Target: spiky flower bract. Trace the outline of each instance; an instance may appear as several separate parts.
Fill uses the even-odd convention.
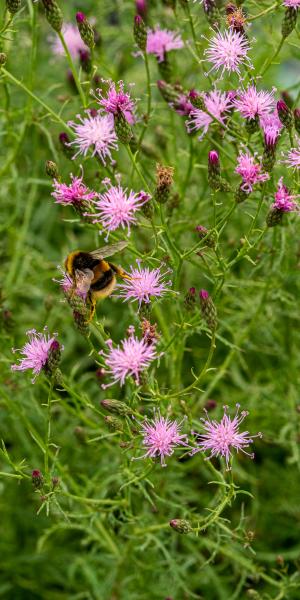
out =
[[[123,81],[118,81],[117,83],[110,81],[108,82],[108,89],[105,94],[102,89],[97,89],[98,97],[96,96],[98,102],[101,108],[106,112],[115,115],[121,113],[130,125],[135,123],[135,103],[128,92],[124,92],[124,85]]]
[[[243,180],[241,187],[242,190],[249,193],[253,190],[253,186],[258,183],[263,182],[269,179],[269,173],[263,173],[261,165],[255,162],[255,158],[247,151],[244,153],[240,153],[237,159],[238,161],[238,165],[235,169],[236,173],[240,174]]]
[[[262,90],[258,91],[254,85],[250,85],[246,90],[239,90],[238,94],[233,101],[233,104],[243,117],[249,119],[253,119],[257,116],[262,116],[267,114],[274,108],[275,102],[273,89],[271,92]]]
[[[70,146],[74,146],[77,150],[77,151],[73,158],[75,158],[79,155],[86,156],[89,151],[91,151],[93,156],[97,155],[105,166],[107,159],[112,160],[111,151],[118,149],[117,137],[115,132],[113,115],[111,114],[104,115],[98,114],[92,116],[87,110],[86,112],[86,116],[77,115],[79,123],[71,121],[68,124],[73,130],[75,134],[75,139],[70,142]]]
[[[210,451],[210,455],[207,459],[217,456],[225,457],[227,470],[231,468],[229,463],[232,455],[232,448],[238,452],[240,451],[254,459],[254,453],[250,453],[245,450],[253,441],[253,437],[262,437],[261,433],[251,436],[248,431],[240,432],[239,428],[243,420],[250,414],[246,411],[242,411],[239,415],[240,404],[236,404],[237,410],[235,415],[232,419],[227,413],[228,407],[224,405],[224,414],[220,422],[210,419],[208,413],[205,408],[206,418],[201,418],[205,434],[197,434],[197,447],[191,452],[194,454],[200,451]]]
[[[146,52],[149,54],[154,54],[157,58],[159,62],[163,61],[165,57],[165,53],[175,49],[181,49],[184,45],[180,34],[173,31],[162,29],[158,26],[153,30],[149,30],[147,35],[147,39]]]
[[[165,458],[171,456],[174,452],[175,448],[186,447],[188,440],[187,435],[180,432],[184,418],[179,424],[178,421],[163,417],[158,412],[152,420],[146,419],[140,425],[141,432],[143,436],[143,445],[146,449],[145,454],[139,458],[160,458],[161,466],[166,468]]]
[[[168,291],[168,287],[173,283],[170,281],[166,282],[165,277],[166,273],[162,273],[160,268],[150,269],[147,267],[142,268],[139,260],[137,262],[137,267],[131,267],[128,273],[130,279],[123,282],[118,286],[121,291],[119,295],[125,299],[123,300],[133,301],[138,300],[140,307],[142,303],[149,303],[152,297],[161,297]]]
[[[101,386],[105,388],[116,383],[124,384],[126,378],[132,376],[135,380],[136,384],[139,384],[141,373],[150,365],[152,361],[158,357],[156,351],[155,344],[150,344],[143,339],[139,340],[132,331],[129,337],[122,340],[120,345],[114,348],[112,341],[108,339],[107,344],[109,349],[107,353],[100,351],[103,355],[110,374],[113,380],[111,384]]]
[[[99,195],[98,199],[94,201],[95,212],[90,215],[94,217],[93,222],[101,223],[104,229],[108,233],[115,230],[120,227],[127,228],[129,236],[131,225],[137,224],[137,219],[134,213],[139,209],[149,200],[150,196],[142,191],[138,193],[131,190],[128,192],[127,188],[122,188],[121,185],[112,185],[109,179],[103,181],[106,188],[105,192]]]
[[[49,334],[45,327],[44,333],[39,333],[34,329],[27,331],[28,340],[22,349],[18,350],[13,349],[13,352],[21,352],[21,358],[19,358],[19,363],[14,364],[10,367],[12,371],[18,371],[32,370],[34,376],[32,382],[34,382],[37,376],[46,365],[48,360],[50,351],[53,344],[56,340],[56,334],[52,335]]]
[[[207,57],[207,60],[213,64],[210,71],[221,71],[221,77],[226,72],[230,73],[233,72],[240,74],[240,67],[245,64],[252,68],[248,54],[250,47],[248,40],[243,34],[235,32],[233,29],[229,29],[223,32],[218,31],[215,36],[209,40],[209,46],[204,53]]]

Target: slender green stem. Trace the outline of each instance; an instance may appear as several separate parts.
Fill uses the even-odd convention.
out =
[[[266,72],[269,68],[272,63],[280,52],[281,49],[283,45],[285,39],[286,38],[282,37],[278,46],[274,54],[268,59],[267,60],[266,64],[263,66],[262,71],[258,74],[262,77],[264,76]]]

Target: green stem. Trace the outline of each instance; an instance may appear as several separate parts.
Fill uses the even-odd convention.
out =
[[[275,52],[267,61],[261,72],[259,74],[262,78],[266,72],[279,53],[283,45],[285,39],[286,38],[282,37],[278,46]]]

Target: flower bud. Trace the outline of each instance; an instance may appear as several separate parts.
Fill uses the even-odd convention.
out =
[[[70,140],[67,133],[63,132],[62,131],[59,135],[59,140],[61,147],[62,151],[67,158],[72,159],[74,152],[70,145]]]
[[[63,22],[63,16],[61,11],[56,1],[57,0],[42,0],[45,10],[45,14],[46,18],[51,26],[55,31],[59,33],[61,31]]]
[[[217,328],[217,313],[216,308],[210,295],[206,290],[202,289],[199,293],[201,312],[203,318],[209,328],[213,331]]]
[[[124,116],[122,112],[118,111],[114,116],[114,119],[115,129],[118,139],[125,145],[129,144],[129,143],[133,136],[132,128]]]
[[[5,65],[5,64],[7,60],[7,56],[4,52],[0,52],[0,67]]]
[[[162,61],[157,61],[159,71],[162,77],[166,82],[170,82],[172,77],[172,68],[171,64],[167,55],[167,53],[165,53]]]
[[[203,3],[203,9],[206,16],[207,20],[212,27],[217,29],[219,27],[220,23],[220,14],[218,9],[214,0],[205,0]]]
[[[216,235],[214,231],[210,232],[208,229],[201,225],[197,225],[199,226],[196,226],[195,231],[197,231],[198,235],[201,240],[205,239],[205,245],[211,248],[215,248],[216,244]]]
[[[58,179],[59,177],[58,167],[57,166],[55,162],[48,160],[45,164],[45,171],[47,175],[53,179]]]
[[[266,218],[266,222],[268,227],[273,227],[277,225],[281,224],[284,212],[274,207],[269,210],[269,211]]]
[[[76,426],[73,432],[79,443],[83,445],[86,443],[86,432],[83,427],[79,426]]]
[[[271,172],[273,168],[276,161],[276,154],[277,138],[274,142],[270,140],[267,140],[266,135],[265,137],[264,150],[262,158],[262,164],[264,171],[269,172]]]
[[[110,430],[114,431],[123,432],[123,424],[121,420],[116,417],[109,415],[108,415],[104,417],[105,422],[108,426]]]
[[[34,470],[33,470],[31,475],[32,479],[32,483],[35,488],[38,489],[42,487],[43,483],[43,476],[40,470],[36,469]]]
[[[282,37],[284,38],[288,37],[295,27],[297,22],[297,15],[298,13],[297,8],[293,7],[287,7],[285,11],[285,14],[283,19],[281,31],[282,33]]]
[[[183,534],[187,534],[191,532],[192,528],[190,524],[187,520],[181,519],[174,519],[170,521],[170,526],[177,532]]]
[[[203,98],[197,91],[192,89],[189,93],[188,96],[191,103],[197,109],[205,111],[206,109],[205,103]]]
[[[136,10],[138,15],[140,16],[144,19],[146,19],[147,15],[148,8],[146,0],[135,0]]]
[[[219,191],[217,190],[226,192],[231,190],[229,185],[220,175],[220,164],[218,152],[215,150],[209,151],[208,160],[208,182],[212,190]]]
[[[298,134],[300,134],[300,109],[298,108],[297,107],[294,111],[294,120],[295,128]]]
[[[80,63],[81,67],[85,73],[90,74],[92,70],[92,64],[91,55],[88,49],[79,49],[79,55]]]
[[[283,91],[282,91],[280,95],[281,95],[282,100],[288,105],[288,107],[292,109],[293,105],[293,99],[289,93],[285,90]]]
[[[179,101],[180,95],[178,91],[170,84],[165,81],[161,80],[157,80],[157,86],[161,94],[161,95],[167,103],[175,103]]]
[[[235,192],[235,199],[237,203],[241,203],[246,200],[249,195],[246,191],[242,189],[242,183],[237,189]]]
[[[277,103],[277,108],[278,116],[282,124],[288,129],[292,128],[293,120],[293,116],[292,112],[285,102],[283,100],[279,100]]]
[[[53,476],[55,477],[52,477],[51,481],[53,489],[57,487],[60,483],[60,481],[58,477],[57,476]]]
[[[57,340],[53,340],[48,353],[47,361],[44,367],[45,372],[49,376],[55,375],[60,362],[61,356],[61,346]]]
[[[194,310],[196,302],[196,289],[193,287],[191,287],[186,294],[184,299],[184,303],[186,310],[191,312],[192,311]]]
[[[205,404],[204,408],[208,411],[214,410],[217,406],[217,402],[213,399],[208,399]]]
[[[165,167],[160,164],[156,164],[156,186],[155,197],[157,201],[162,204],[168,201],[170,193],[171,188],[173,181],[174,167]]]
[[[124,416],[131,413],[131,410],[129,406],[122,402],[114,399],[105,399],[101,401],[101,403],[102,407],[109,412],[118,414],[122,416]]]
[[[146,50],[147,38],[147,32],[146,27],[141,15],[139,14],[134,17],[134,28],[133,33],[135,42],[140,50],[143,52],[147,51]]]
[[[88,48],[93,49],[95,45],[94,32],[92,27],[89,22],[84,13],[80,12],[77,12],[76,17],[77,24],[80,35],[81,38]]]
[[[21,7],[21,0],[6,0],[6,7],[9,12],[13,15],[19,11]]]

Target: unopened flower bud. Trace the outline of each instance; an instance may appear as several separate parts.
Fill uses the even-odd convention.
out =
[[[48,353],[47,361],[45,365],[44,369],[47,375],[50,376],[55,375],[55,373],[59,365],[61,358],[61,346],[57,340],[53,340]]]
[[[58,167],[57,166],[55,162],[48,160],[45,164],[45,170],[47,175],[53,179],[58,179],[59,177]]]
[[[190,524],[187,520],[181,519],[174,519],[170,521],[170,526],[177,532],[183,534],[187,534],[191,532],[192,528]]]
[[[52,482],[52,487],[54,488],[58,487],[58,486],[60,482],[59,478],[57,476],[53,476],[55,477],[52,477],[51,484]]]
[[[172,67],[167,54],[166,52],[162,61],[157,61],[159,71],[161,75],[166,82],[170,82],[172,77]]]
[[[173,181],[174,167],[165,167],[160,164],[156,164],[156,186],[155,197],[158,202],[162,204],[168,201],[170,193],[171,188]]]
[[[90,74],[92,70],[92,64],[91,55],[88,49],[79,49],[79,54],[80,64],[82,68],[85,73]]]
[[[178,91],[174,88],[174,86],[162,80],[158,80],[157,82],[157,86],[162,96],[167,103],[175,103],[179,101],[180,95]]]
[[[300,109],[298,108],[297,107],[294,111],[294,120],[295,128],[298,134],[300,134]]]
[[[77,24],[80,35],[81,38],[88,48],[93,49],[95,45],[94,32],[94,31],[84,13],[80,12],[77,12],[76,17]]]
[[[281,33],[282,31],[282,37],[285,38],[289,36],[294,29],[296,25],[298,12],[297,7],[292,7],[290,6],[286,8],[285,13],[282,24]]]
[[[283,91],[282,91],[280,95],[281,95],[282,100],[288,105],[288,107],[292,109],[293,105],[293,99],[289,93],[285,90]]]
[[[191,287],[186,294],[184,299],[184,303],[186,310],[191,311],[193,311],[195,307],[196,301],[196,289],[193,287]]]
[[[205,0],[203,3],[203,9],[206,16],[207,20],[213,28],[218,28],[220,24],[220,14],[218,9],[214,0]]]
[[[137,14],[134,18],[134,28],[133,33],[135,42],[140,50],[145,53],[147,41],[147,32],[145,24],[141,15]]]
[[[87,311],[85,311],[85,314],[76,310],[73,310],[73,316],[75,325],[79,332],[85,337],[87,337],[89,333],[88,316]]]
[[[21,0],[6,0],[6,6],[8,11],[13,15],[19,11],[21,7]]]
[[[213,399],[208,399],[205,404],[204,408],[208,411],[214,410],[217,406],[217,402]]]
[[[197,232],[200,239],[203,240],[205,239],[205,245],[211,248],[215,248],[216,244],[216,235],[214,231],[210,231],[205,227],[201,225],[197,225],[195,229]]]
[[[191,103],[195,108],[202,110],[206,110],[206,108],[204,100],[202,96],[195,90],[190,90],[189,94],[188,96]]]
[[[237,203],[241,203],[245,201],[249,195],[246,191],[242,189],[242,183],[237,189],[235,192],[235,199]]]
[[[268,227],[273,227],[277,225],[281,224],[284,212],[274,207],[269,210],[269,211],[266,218],[266,222]]]
[[[4,52],[0,52],[0,67],[5,65],[5,64],[7,60],[7,56]]]
[[[124,416],[131,413],[131,410],[129,406],[122,402],[114,399],[105,399],[101,401],[101,403],[102,407],[109,412],[118,414],[122,416]]]
[[[115,130],[118,138],[123,144],[128,145],[133,136],[133,133],[130,125],[126,119],[121,111],[119,111],[114,115],[114,118]]]
[[[36,469],[34,470],[33,470],[31,475],[32,479],[32,483],[35,488],[38,489],[42,487],[43,483],[43,476],[40,470]]]
[[[199,293],[201,313],[204,320],[210,329],[213,331],[217,328],[217,313],[216,308],[212,299],[208,292],[206,290],[202,289]]]
[[[209,185],[213,190],[218,191],[225,191],[223,192],[232,191],[229,185],[225,179],[221,178],[220,164],[218,152],[215,150],[209,151],[208,160],[208,181]]]
[[[63,16],[61,11],[56,1],[57,0],[42,0],[45,10],[45,14],[46,18],[51,26],[55,31],[59,33],[61,31],[63,22]]]
[[[62,131],[59,135],[59,140],[62,151],[67,158],[72,159],[74,152],[70,145],[70,140],[68,134]]]
[[[76,426],[74,429],[74,434],[80,444],[84,445],[86,442],[86,433],[83,427],[79,426]]]
[[[108,426],[110,430],[122,432],[124,428],[123,429],[123,424],[121,420],[116,417],[109,415],[108,415],[104,417],[105,422]]]
[[[135,0],[136,10],[138,15],[142,17],[144,19],[146,19],[147,15],[148,8],[146,0]]]
[[[291,110],[283,100],[279,100],[277,103],[277,108],[278,116],[282,124],[288,129],[292,128],[293,120],[293,115]]]

